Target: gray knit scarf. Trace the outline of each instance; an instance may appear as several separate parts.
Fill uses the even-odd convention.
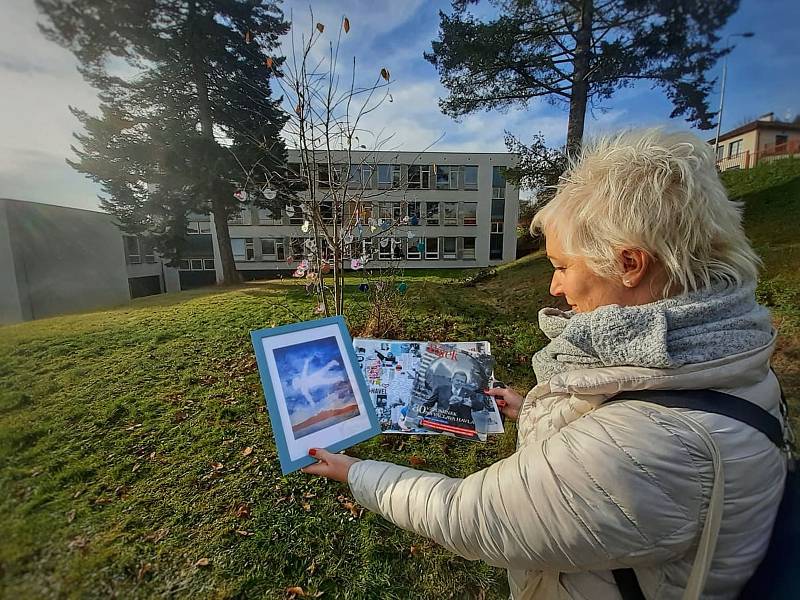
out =
[[[711,288],[638,306],[607,305],[585,313],[546,308],[539,312],[539,326],[551,341],[532,357],[532,365],[538,381],[542,382],[559,373],[572,370],[612,366],[635,366],[666,369],[713,360],[768,344],[773,336],[769,312],[757,303],[754,295],[755,283],[747,283],[740,286],[717,284]]]

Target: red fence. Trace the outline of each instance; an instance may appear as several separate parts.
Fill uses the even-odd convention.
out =
[[[717,160],[717,166],[720,172],[732,169],[747,169],[759,163],[787,157],[800,155],[800,139],[796,139],[780,144],[767,144],[759,152],[744,151],[732,157]]]

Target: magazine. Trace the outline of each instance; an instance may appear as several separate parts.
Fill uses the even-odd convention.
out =
[[[382,433],[431,435],[443,433],[455,433],[430,428],[428,422],[425,427],[416,414],[410,415],[409,411],[414,405],[415,385],[419,399],[425,392],[432,393],[437,384],[449,383],[449,375],[439,371],[444,365],[442,361],[431,370],[431,364],[440,358],[425,350],[430,346],[431,342],[357,338],[353,339],[356,357],[367,382],[369,394],[375,407]],[[469,439],[485,439],[485,434],[503,433],[504,429],[500,413],[493,399],[481,393],[488,382],[470,380],[467,389],[473,388],[481,392],[475,400],[476,409],[479,401],[484,403],[482,409],[473,413],[478,419],[479,434],[468,435]],[[461,351],[470,356],[483,356],[484,366],[473,371],[491,375],[491,359],[490,344],[486,341],[433,344],[438,348]],[[471,378],[472,368],[464,370]]]

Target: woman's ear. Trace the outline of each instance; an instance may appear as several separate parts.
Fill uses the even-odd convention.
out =
[[[631,288],[637,287],[641,283],[645,276],[652,261],[650,255],[638,248],[630,248],[621,250],[621,257],[622,273],[621,280],[624,287]]]

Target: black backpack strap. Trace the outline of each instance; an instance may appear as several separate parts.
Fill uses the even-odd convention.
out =
[[[613,576],[623,600],[646,600],[640,586],[634,570],[630,568],[624,568],[622,569],[616,569],[612,570]]]
[[[682,408],[702,411],[726,416],[751,426],[764,434],[779,448],[783,449],[785,445],[782,426],[779,420],[761,407],[740,397],[709,389],[697,390],[638,390],[621,392],[607,401],[617,398],[629,400],[639,400],[652,403],[671,408]]]
[[[702,411],[726,416],[746,424],[761,432],[781,450],[786,446],[780,421],[761,407],[740,397],[709,389],[697,390],[644,390],[624,391],[610,398],[606,402],[619,398],[623,400],[638,400],[656,404],[670,408],[682,408]],[[629,568],[611,570],[623,600],[646,600],[634,571]]]

